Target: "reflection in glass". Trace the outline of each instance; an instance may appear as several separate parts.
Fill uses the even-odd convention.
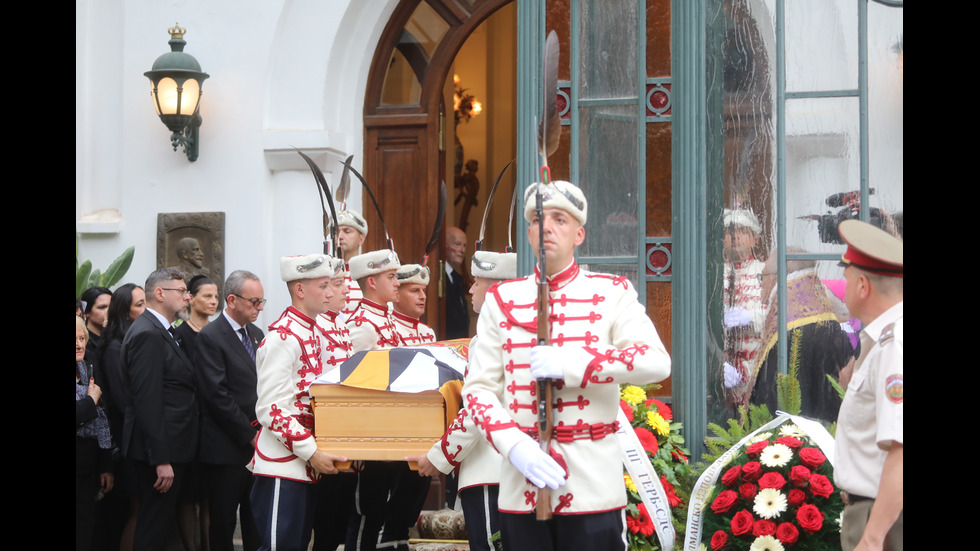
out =
[[[421,88],[429,62],[450,26],[424,1],[419,4],[406,24],[392,53],[382,89],[381,104],[389,106],[404,105],[419,105]]]

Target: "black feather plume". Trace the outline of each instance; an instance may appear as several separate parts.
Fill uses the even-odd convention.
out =
[[[476,249],[481,250],[482,243],[484,239],[485,229],[490,208],[494,199],[496,191],[501,181],[503,176],[511,165],[517,160],[514,159],[508,163],[498,175],[494,184],[488,196],[482,221],[478,240],[476,243]]]
[[[551,31],[546,38],[542,79],[544,106],[542,116],[539,126],[538,142],[540,153],[544,161],[543,165],[547,165],[547,158],[557,150],[559,143],[561,131],[561,122],[557,107],[557,84],[559,57],[559,45],[556,31]]]
[[[389,249],[394,250],[393,242],[390,237],[378,202],[376,198],[364,178],[358,171],[348,164],[350,170],[361,183],[371,199],[383,228],[388,246]]]
[[[323,225],[324,225],[323,232],[325,242],[329,237],[330,243],[337,247],[336,233],[338,228],[337,221],[337,216],[327,183],[323,173],[315,162],[308,156],[297,148],[297,153],[305,160],[310,167],[318,187],[318,195],[319,195],[324,218]],[[326,206],[329,205],[329,218]],[[331,254],[331,251],[324,250],[325,253]],[[324,204],[324,195],[326,198],[326,204]]]
[[[344,162],[344,170],[336,190],[336,200],[341,203],[346,203],[348,197],[350,192],[350,165],[354,155],[350,155]]]

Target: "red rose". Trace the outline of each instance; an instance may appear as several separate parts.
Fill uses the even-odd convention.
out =
[[[810,486],[810,490],[813,495],[819,496],[825,498],[829,497],[834,491],[834,487],[826,476],[819,474],[814,474],[809,478]]]
[[[785,479],[779,472],[767,472],[759,478],[758,484],[761,489],[765,489],[770,488],[780,490],[786,483]]]
[[[663,402],[659,400],[651,398],[646,401],[645,404],[648,408],[655,405],[655,409],[665,420],[669,421],[672,420],[672,412],[669,406]]]
[[[819,449],[807,447],[808,448],[802,448],[799,453],[799,457],[804,464],[812,469],[817,469],[826,461],[826,457],[824,455]]]
[[[792,506],[797,507],[801,505],[805,502],[806,498],[806,494],[802,490],[795,488],[788,491],[787,499],[788,503]]]
[[[799,526],[811,534],[817,532],[822,528],[824,520],[824,516],[817,507],[811,504],[806,504],[801,506],[797,512],[796,516]]]
[[[742,466],[742,476],[744,480],[753,482],[759,479],[762,474],[762,465],[757,461],[750,461]]]
[[[721,530],[717,530],[712,536],[710,542],[711,548],[716,551],[721,549],[725,547],[727,543],[728,539],[728,534]]]
[[[811,474],[812,474],[811,470],[805,466],[801,465],[796,465],[790,470],[789,477],[790,481],[793,485],[802,487],[809,483]]]
[[[763,441],[757,442],[746,447],[745,453],[750,457],[757,457],[762,451],[765,448],[770,444],[768,440]]]
[[[659,448],[659,445],[656,437],[652,432],[645,428],[641,427],[636,427],[634,430],[644,450],[651,454],[656,454]]]
[[[741,468],[738,464],[729,469],[723,474],[721,478],[721,482],[726,486],[731,486],[735,484],[738,480],[738,478],[741,473]]]
[[[747,534],[751,531],[754,524],[754,516],[747,510],[743,509],[734,515],[730,523],[733,535],[739,536]]]
[[[764,519],[760,519],[753,524],[752,532],[753,536],[759,537],[776,534],[776,524],[772,521]]]
[[[726,513],[738,500],[738,494],[731,490],[723,490],[714,500],[711,505],[711,509],[717,514]]]
[[[786,436],[778,438],[775,442],[782,444],[792,449],[798,449],[802,447],[804,443],[803,441],[797,438],[790,436]]]
[[[746,501],[752,501],[755,497],[758,492],[758,486],[752,483],[743,483],[739,488],[739,493],[742,499]]]
[[[628,420],[632,423],[634,416],[634,412],[632,408],[628,403],[623,400],[620,401],[620,406]]]
[[[660,481],[665,491],[670,506],[673,507],[679,506],[682,502],[681,498],[676,494],[674,486],[670,483],[669,483],[664,475],[661,474]]]
[[[792,545],[796,542],[796,538],[800,537],[800,531],[796,529],[792,522],[785,522],[776,527],[776,539],[787,545]]]

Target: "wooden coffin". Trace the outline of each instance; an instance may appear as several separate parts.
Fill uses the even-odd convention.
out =
[[[404,457],[424,454],[441,438],[447,427],[446,403],[442,394],[436,390],[413,393],[406,393],[351,387],[335,384],[315,384],[310,387],[314,411],[314,433],[318,447],[321,451],[346,457],[350,460],[387,460],[402,461]],[[346,469],[351,465],[337,463],[337,468]],[[417,470],[417,463],[409,462],[412,468]]]

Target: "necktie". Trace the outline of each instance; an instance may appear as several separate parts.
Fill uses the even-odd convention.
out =
[[[251,341],[248,336],[244,327],[239,329],[244,347],[245,345],[246,350],[253,361],[255,360],[255,351]]]

